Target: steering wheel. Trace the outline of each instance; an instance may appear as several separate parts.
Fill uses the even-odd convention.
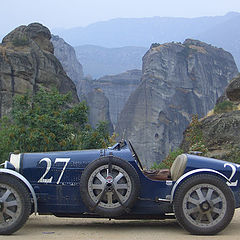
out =
[[[133,156],[137,162],[141,170],[143,170],[143,167],[138,157],[138,156],[135,151],[133,147],[131,142],[130,141],[129,139],[128,142],[133,154]]]

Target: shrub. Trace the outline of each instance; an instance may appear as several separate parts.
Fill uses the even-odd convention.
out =
[[[155,163],[153,165],[151,168],[152,169],[156,169],[154,170],[167,168],[169,169],[174,161],[176,157],[184,152],[182,149],[179,148],[175,150],[170,152],[166,158],[160,163],[159,164]]]
[[[214,113],[216,114],[228,112],[232,111],[237,109],[232,102],[228,101],[224,101],[218,104],[214,107]]]
[[[34,152],[57,151],[98,148],[102,148],[108,146],[112,139],[109,136],[106,123],[100,123],[96,129],[92,129],[88,123],[87,114],[87,107],[84,101],[70,108],[71,98],[71,94],[61,94],[55,90],[51,91],[39,90],[33,97],[28,94],[15,96],[11,120],[5,117],[0,120],[0,157],[1,161],[7,160],[9,152],[17,150],[21,152]]]

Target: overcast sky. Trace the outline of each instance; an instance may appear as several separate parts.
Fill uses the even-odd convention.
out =
[[[5,0],[7,1],[1,0],[0,23],[0,36],[5,35],[19,25],[25,25],[34,22],[39,22],[51,29],[56,28],[70,28],[80,26],[85,26],[92,23],[120,17],[125,18],[162,16],[160,17],[190,17],[209,16],[224,15],[228,12],[233,11],[240,12],[240,0]]]

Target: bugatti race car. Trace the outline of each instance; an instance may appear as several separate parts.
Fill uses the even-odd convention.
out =
[[[99,218],[120,219],[157,219],[176,218],[180,225],[192,234],[215,234],[224,229],[230,222],[233,216],[235,208],[240,207],[240,165],[210,158],[188,154],[181,154],[175,160],[171,169],[153,172],[143,170],[141,162],[130,141],[123,141],[108,149],[41,153],[11,153],[9,160],[5,162],[0,170],[0,234],[10,234],[21,228],[31,214],[35,213],[42,214],[50,214],[61,217]]]

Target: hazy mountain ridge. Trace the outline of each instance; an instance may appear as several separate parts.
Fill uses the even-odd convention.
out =
[[[76,28],[65,30],[56,29],[56,33],[62,37],[75,48],[78,59],[83,66],[85,74],[90,75],[95,78],[111,74],[117,74],[132,69],[141,69],[141,59],[149,47],[152,43],[181,42],[188,38],[198,39],[231,52],[235,59],[238,66],[240,67],[240,44],[237,43],[240,41],[240,34],[238,30],[240,23],[240,13],[231,12],[223,16],[191,18],[158,17],[144,18],[120,18],[102,22],[98,22],[85,27]]]
[[[239,13],[233,13],[229,13],[223,16],[210,17],[188,18],[160,17],[138,18],[119,18],[97,23],[91,24],[85,27],[74,28],[61,31],[52,29],[52,31],[64,38],[64,40],[73,46],[86,45],[84,44],[97,45],[111,48],[115,47],[130,46],[143,46],[148,47],[155,42],[163,43],[173,41],[183,41],[187,38],[196,36],[209,29],[230,19],[240,15]]]
[[[94,78],[98,78],[107,75],[119,74],[128,70],[135,69],[142,69],[142,58],[148,49],[144,47],[133,47],[109,48],[91,45],[84,45],[82,46],[75,47],[76,54],[78,59],[81,63],[83,67],[85,75],[90,75]]]

